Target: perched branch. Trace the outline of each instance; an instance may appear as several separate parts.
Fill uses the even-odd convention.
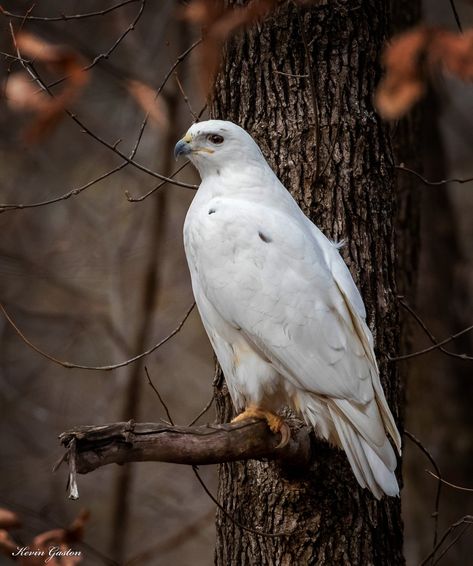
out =
[[[295,431],[290,441],[283,447],[278,447],[280,440],[279,435],[272,433],[264,421],[252,419],[232,424],[208,425],[194,427],[172,426],[150,423],[123,422],[100,426],[86,426],[62,433],[59,438],[68,451],[59,463],[66,459],[69,463],[71,492],[70,497],[77,498],[76,473],[85,474],[107,464],[143,461],[155,461],[194,465],[203,465],[242,460],[267,458],[280,460],[296,465],[303,465],[308,463],[310,451],[309,435],[305,427]]]

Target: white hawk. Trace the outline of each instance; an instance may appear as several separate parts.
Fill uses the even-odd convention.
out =
[[[197,307],[224,374],[230,395],[237,411],[244,410],[236,420],[252,417],[264,418],[274,432],[281,432],[283,442],[288,441],[288,427],[276,411],[287,405],[299,412],[317,435],[344,449],[359,484],[370,489],[376,497],[399,495],[399,489],[395,474],[396,456],[387,436],[388,431],[400,453],[400,436],[380,383],[372,336],[365,320],[366,314],[362,298],[337,248],[305,215],[271,169],[257,144],[244,129],[228,121],[211,120],[194,124],[176,145],[175,156],[186,155],[199,171],[202,181],[187,214],[184,227],[184,243]]]

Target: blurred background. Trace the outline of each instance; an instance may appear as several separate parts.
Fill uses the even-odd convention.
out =
[[[175,329],[193,301],[182,242],[182,224],[195,190],[167,184],[142,201],[129,202],[158,186],[159,179],[123,161],[113,146],[128,156],[138,144],[133,158],[148,169],[170,176],[177,168],[172,156],[173,146],[204,108],[198,81],[199,70],[194,51],[179,59],[200,36],[199,30],[182,19],[182,6],[174,0],[148,3],[132,0],[104,14],[89,18],[29,21],[24,28],[48,44],[65,44],[92,64],[87,85],[69,102],[81,124],[66,116],[52,132],[47,132],[34,144],[25,142],[24,134],[36,119],[19,104],[0,100],[0,202],[4,203],[41,203],[98,181],[72,197],[39,207],[7,210],[0,214],[0,300],[31,342],[57,358],[82,365],[99,366],[123,361],[151,347]],[[79,478],[80,501],[67,500],[65,468],[53,474],[52,466],[63,452],[56,437],[63,431],[84,424],[99,424],[125,420],[156,421],[167,416],[147,381],[144,364],[177,424],[189,424],[211,400],[214,368],[212,352],[196,312],[192,313],[179,333],[145,360],[110,372],[65,368],[46,359],[26,346],[0,315],[0,505],[21,515],[22,527],[13,534],[26,544],[38,533],[71,523],[83,506],[91,511],[83,546],[85,564],[179,564],[208,565],[213,561],[215,507],[188,467],[158,463],[109,466]],[[422,186],[421,251],[416,311],[438,340],[473,324],[473,183]],[[408,364],[407,427],[433,455],[446,480],[473,488],[472,363],[438,351],[400,363]],[[473,177],[473,87],[443,74],[437,78],[425,106],[425,136],[414,150],[423,153],[424,175],[430,179]],[[403,507],[406,530],[406,556],[409,564],[419,563],[431,549],[437,482],[424,471],[433,468],[416,446],[405,444]],[[459,517],[473,512],[473,494],[443,486],[439,511],[440,533]],[[118,3],[87,0],[63,2],[45,0],[31,13],[40,17],[87,13],[112,7]],[[449,2],[424,1],[424,18],[428,23],[457,29]],[[467,533],[441,564],[471,564],[472,535]],[[9,21],[18,29],[22,19],[0,16],[2,52],[15,55]],[[58,66],[39,54],[37,70],[49,85],[60,77]],[[16,59],[2,54],[2,74],[10,79],[23,69]],[[412,351],[431,345],[428,338],[412,319]],[[448,345],[449,351],[473,353],[471,333]],[[463,28],[473,24],[472,4],[456,2]],[[216,468],[210,466],[200,471],[209,489],[216,493]],[[24,15],[31,4],[20,1],[3,2],[4,10]],[[199,181],[188,166],[175,178],[192,185]],[[212,406],[198,422],[213,422]],[[52,87],[68,96],[68,82]],[[112,149],[94,139],[94,135],[108,141]],[[157,100],[153,95],[168,77]],[[151,114],[143,131],[142,126],[146,112]],[[16,79],[20,96],[27,96]]]

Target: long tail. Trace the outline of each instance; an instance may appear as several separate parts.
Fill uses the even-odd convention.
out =
[[[370,444],[353,426],[349,420],[334,407],[328,406],[341,445],[345,451],[355,476],[362,487],[368,487],[378,500],[384,495],[399,496],[399,486],[394,471],[396,467],[396,458],[392,447],[387,437],[381,446],[376,446],[376,452]]]

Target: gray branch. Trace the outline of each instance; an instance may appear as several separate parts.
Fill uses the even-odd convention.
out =
[[[253,418],[245,421],[232,424],[208,425],[193,427],[174,426],[152,423],[121,422],[102,426],[84,426],[62,433],[59,438],[67,450],[59,463],[65,460],[69,463],[69,496],[74,499],[78,497],[76,473],[86,474],[102,466],[113,463],[119,464],[148,461],[177,463],[191,465],[202,465],[252,459],[267,459],[280,460],[290,465],[297,466],[307,465],[310,454],[310,442],[308,430],[304,427],[292,431],[292,438],[285,447],[278,447],[281,435],[272,433],[265,422]]]

